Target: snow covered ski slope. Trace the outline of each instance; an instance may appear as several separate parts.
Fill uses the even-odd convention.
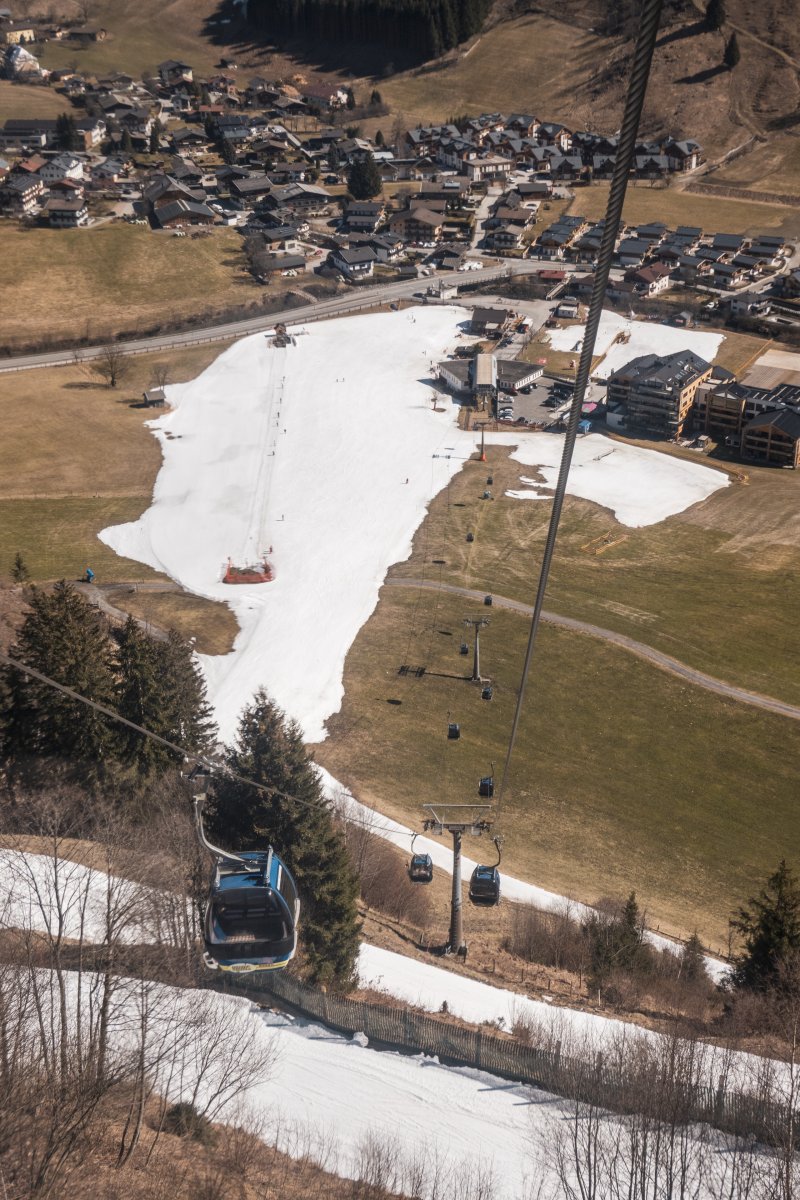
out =
[[[167,573],[190,591],[229,603],[242,628],[231,655],[202,659],[222,736],[231,739],[242,708],[262,685],[314,742],[325,737],[325,720],[341,706],[343,663],[356,635],[373,610],[389,565],[405,558],[430,502],[475,450],[475,435],[457,428],[457,406],[442,394],[433,412],[432,365],[460,343],[467,314],[461,308],[433,306],[324,322],[297,331],[296,345],[277,350],[262,334],[243,339],[224,353],[194,381],[167,388],[172,410],[150,423],[165,454],[151,506],[137,522],[105,530],[100,537],[118,552]],[[594,436],[581,439],[569,490],[610,508],[628,525],[650,525],[703,499],[727,483],[724,473]],[[548,485],[554,478],[563,440],[554,434],[492,434],[489,441],[513,447],[521,463],[541,466]],[[227,557],[239,564],[268,553],[276,574],[271,584],[231,587],[220,582]]]

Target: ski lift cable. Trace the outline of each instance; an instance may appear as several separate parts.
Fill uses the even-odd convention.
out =
[[[634,164],[636,140],[660,22],[663,0],[643,0],[640,21],[614,168],[593,284],[591,298],[552,509],[540,571],[528,642],[498,795],[496,813],[500,811],[518,731],[528,677],[534,652],[549,575],[584,398],[587,386],[618,232],[621,220],[629,175]]]
[[[186,761],[202,768],[209,773],[216,774],[253,788],[273,798],[278,798],[305,808],[317,809],[319,805],[294,795],[253,780],[234,771],[226,765],[216,762],[207,756],[195,753],[130,720],[108,706],[85,696],[71,688],[54,680],[42,672],[0,651],[0,662],[51,687],[65,695],[131,729],[143,736],[177,753]],[[413,831],[400,831],[387,824],[379,824],[372,820],[345,816],[346,823],[362,827],[369,832],[415,837]]]

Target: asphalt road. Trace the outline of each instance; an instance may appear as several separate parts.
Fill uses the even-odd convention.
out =
[[[455,272],[428,278],[406,280],[382,285],[355,287],[343,295],[302,306],[223,324],[217,324],[186,331],[115,343],[116,347],[126,354],[141,354],[235,338],[272,328],[279,322],[295,324],[333,317],[410,297],[416,292],[424,291],[432,282],[462,285],[503,279],[508,276],[511,266],[504,265],[497,267],[487,267],[481,272]],[[63,365],[99,357],[103,346],[93,346],[73,350],[64,349],[29,355],[0,359],[0,373]],[[537,260],[515,260],[513,266],[515,273],[536,273],[545,265]]]
[[[582,621],[542,610],[542,621],[607,641],[633,653],[672,675],[729,699],[796,720],[800,720],[800,707],[757,693],[734,686],[689,666],[674,658],[622,634]],[[488,592],[482,590],[463,588],[456,585],[440,584],[436,581],[407,578],[387,578],[384,586],[442,591],[481,603]],[[513,611],[528,617],[532,616],[533,607],[522,602],[492,594],[492,606]]]

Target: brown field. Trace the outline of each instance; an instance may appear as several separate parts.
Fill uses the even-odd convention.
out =
[[[254,284],[246,272],[239,234],[230,229],[214,229],[212,237],[179,239],[138,226],[116,223],[93,229],[66,230],[24,229],[7,221],[0,226],[0,330],[6,344],[71,337],[101,340],[114,334],[157,328],[160,320],[216,311],[227,306],[259,303],[266,291]]]
[[[159,577],[151,568],[117,556],[98,539],[97,533],[108,525],[136,520],[149,505],[161,458],[157,441],[142,426],[154,411],[131,406],[150,383],[154,365],[168,364],[172,383],[193,378],[223,351],[225,343],[129,358],[129,373],[116,390],[89,380],[84,371],[73,366],[2,375],[0,411],[4,433],[0,448],[0,583],[8,584],[15,552],[22,553],[34,582],[79,578],[90,564],[100,582],[153,580]],[[144,606],[140,614],[157,623],[172,623],[183,633],[189,629],[207,644],[226,650],[236,630],[226,607],[195,598],[137,597]],[[133,610],[125,595],[116,600],[118,607]]]
[[[34,117],[54,118],[71,108],[70,104],[64,97],[47,87],[18,84],[0,79],[0,123],[9,119]]]
[[[161,629],[177,631],[186,640],[196,636],[196,648],[199,653],[214,655],[228,654],[240,629],[236,618],[226,605],[210,602],[203,598],[183,592],[156,592],[136,591],[127,587],[108,591],[105,595],[111,604]]]
[[[379,82],[382,97],[395,112],[401,112],[410,126],[417,122],[444,121],[460,114],[510,110],[537,113],[544,119],[566,120],[566,110],[574,108],[575,77],[587,77],[607,53],[611,42],[563,22],[539,15],[528,15],[499,25],[482,35],[468,52],[449,65],[404,73]],[[564,71],[565,58],[570,62],[570,71]],[[391,128],[392,120],[390,116],[383,121]]]
[[[800,213],[792,207],[698,195],[672,187],[656,188],[641,184],[628,187],[623,218],[631,224],[660,220],[673,227],[679,224],[696,225],[708,232],[753,233],[778,231],[789,236],[800,236]],[[575,198],[570,211],[596,220],[604,215],[608,197],[609,184],[598,182],[587,188],[576,189]]]

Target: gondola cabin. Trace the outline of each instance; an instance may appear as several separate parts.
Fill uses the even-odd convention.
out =
[[[294,880],[282,861],[271,848],[266,852],[245,852],[235,858],[217,859],[204,918],[205,963],[209,968],[238,973],[278,969],[286,966],[295,954],[300,905]]]
[[[449,740],[456,740],[460,739],[460,724],[452,722],[448,724],[448,731],[447,735]]]
[[[481,692],[481,698],[486,701],[491,701],[493,697],[493,688],[490,686],[484,686]]]
[[[430,854],[421,853],[412,855],[408,870],[409,878],[413,883],[430,883],[433,878],[433,863]]]
[[[497,866],[482,865],[478,864],[472,874],[469,887],[469,899],[473,904],[481,906],[493,906],[498,904],[500,899],[500,874]]]
[[[460,653],[463,655],[468,655],[469,651],[469,646],[466,642],[462,642],[460,646]]]
[[[479,782],[479,796],[489,798],[493,797],[494,791],[493,776],[489,776],[485,777],[482,777]]]

